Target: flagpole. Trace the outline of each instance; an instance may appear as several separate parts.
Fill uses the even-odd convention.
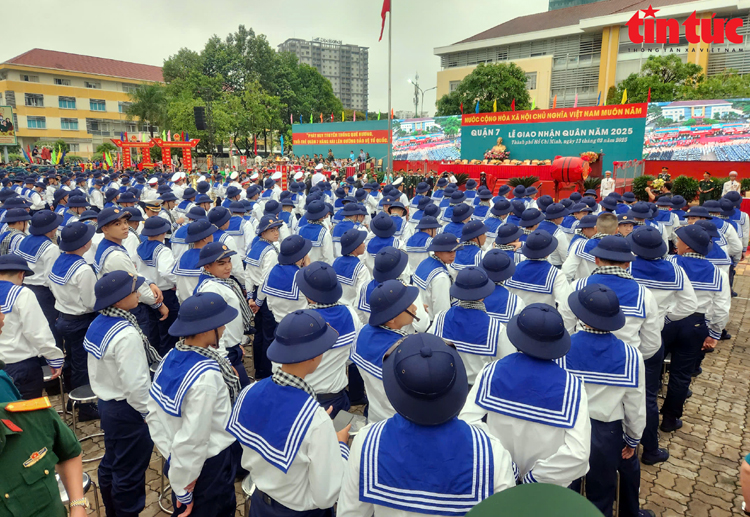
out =
[[[392,71],[392,27],[393,5],[393,0],[390,1],[390,10],[388,20],[389,27],[388,42],[388,112],[389,116],[388,123],[388,172],[392,172],[393,168],[392,137],[392,121],[393,117],[391,93]]]

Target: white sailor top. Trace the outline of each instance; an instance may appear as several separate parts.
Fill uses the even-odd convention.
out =
[[[330,232],[326,226],[321,224],[312,224],[308,223],[298,229],[298,234],[312,242],[312,247],[309,253],[311,262],[322,261],[328,264],[332,264],[335,258],[332,238]]]
[[[587,397],[580,380],[551,361],[540,360],[519,352],[487,365],[478,377],[459,416],[468,423],[479,424],[486,415],[486,424],[490,434],[498,439],[511,455],[518,468],[519,477],[524,483],[539,482],[555,484],[565,487],[588,472],[591,438],[591,427],[588,411]]]
[[[617,294],[620,302],[620,306],[626,318],[624,327],[614,332],[615,336],[638,349],[646,360],[651,357],[661,348],[661,330],[663,326],[663,320],[654,295],[637,281],[609,274],[596,274],[574,282],[571,286],[572,291],[577,291],[588,285],[596,283],[602,284],[614,290]],[[575,333],[577,318],[570,309],[566,298],[558,308],[569,334]]]
[[[550,221],[545,220],[540,223],[537,230],[544,230],[557,239],[558,243],[557,248],[548,257],[549,262],[555,266],[561,266],[567,258],[569,243],[569,238],[562,230],[560,226],[556,225]]]
[[[55,262],[49,274],[49,285],[55,300],[55,308],[63,314],[72,315],[81,315],[92,312],[96,300],[94,289],[97,279],[93,270],[81,256],[67,253],[62,253]]]
[[[629,272],[638,283],[647,288],[653,294],[660,312],[660,318],[670,321],[680,320],[696,312],[697,308],[697,301],[694,291],[683,270],[677,264],[665,259],[648,260],[638,256],[630,265]]]
[[[367,240],[365,258],[365,263],[371,273],[374,268],[374,263],[375,257],[380,250],[386,247],[391,246],[403,250],[404,246],[401,240],[393,236],[385,238],[376,236],[374,236]]]
[[[25,277],[23,283],[27,285],[44,286],[49,286],[49,274],[53,265],[60,253],[58,246],[52,242],[49,238],[44,235],[27,235],[20,243],[15,253],[28,262],[29,267],[33,270],[33,274]]]
[[[421,262],[412,275],[412,281],[423,293],[425,302],[428,306],[427,311],[431,321],[435,318],[438,313],[448,310],[451,306],[451,298],[449,292],[452,282],[452,278],[448,269],[445,265],[433,256],[430,256]]]
[[[248,470],[257,488],[279,503],[295,511],[331,508],[337,500],[349,452],[348,447],[337,440],[332,420],[314,398],[305,391],[293,387],[277,385],[270,377],[246,387],[240,394],[231,413],[227,429],[240,443],[243,449],[242,466]]]
[[[505,287],[512,293],[518,296],[528,305],[535,303],[545,303],[553,307],[566,300],[570,290],[570,286],[562,273],[546,260],[525,260],[516,265],[516,269],[512,277],[505,281]]]
[[[454,262],[450,264],[451,273],[454,279],[460,271],[468,267],[474,266],[477,267],[481,265],[483,254],[481,247],[473,243],[465,242],[462,248],[456,251],[456,254]]]
[[[295,264],[288,265],[276,264],[271,270],[265,279],[263,285],[258,291],[256,301],[261,299],[261,303],[268,303],[268,307],[273,314],[276,321],[279,322],[288,314],[297,310],[307,309],[308,305],[306,297],[302,295],[296,282],[296,275],[300,268]]]
[[[566,258],[562,265],[562,272],[569,281],[571,281],[588,276],[596,269],[595,258],[590,252],[598,245],[600,238],[592,239],[582,239],[580,238],[571,240]]]
[[[226,301],[228,305],[235,309],[238,313],[236,317],[225,325],[225,330],[218,344],[216,351],[223,356],[227,357],[227,349],[242,343],[244,333],[245,329],[242,314],[241,303],[247,303],[246,300],[238,298],[233,289],[213,277],[208,276],[202,273],[198,280],[198,284],[194,290],[193,295],[204,292],[211,292],[219,295]]]
[[[494,215],[490,214],[483,221],[485,225],[488,229],[486,233],[487,241],[493,243],[497,236],[498,229],[506,222],[504,220]]]
[[[743,250],[741,241],[737,231],[733,225],[727,220],[715,216],[712,220],[716,225],[719,232],[727,240],[727,252],[735,263],[741,261],[741,255]]]
[[[368,422],[375,422],[389,418],[396,413],[387,397],[383,386],[382,377],[383,356],[393,344],[402,338],[401,334],[379,326],[364,325],[360,331],[354,346],[351,350],[351,359],[357,366],[362,376],[369,403]]]
[[[332,265],[337,275],[337,278],[342,287],[343,293],[340,302],[346,306],[354,307],[358,301],[361,289],[372,280],[371,274],[359,257],[348,255],[337,257]]]
[[[439,313],[434,320],[428,332],[436,335],[454,344],[464,363],[469,385],[473,385],[477,376],[484,366],[491,361],[516,352],[516,349],[507,338],[504,325],[499,319],[490,317],[487,313],[480,310],[454,306],[447,310]]]
[[[176,282],[178,300],[182,303],[188,298],[193,295],[193,293],[198,284],[198,279],[201,274],[201,268],[196,266],[199,260],[200,249],[192,248],[184,252],[180,258],[175,264],[172,271]]]
[[[274,244],[256,237],[253,241],[244,259],[246,266],[245,275],[246,281],[245,285],[249,298],[255,300],[257,297],[257,290],[262,284],[265,277],[278,262],[278,250]]]
[[[502,324],[507,325],[508,321],[514,316],[520,313],[526,305],[522,299],[516,295],[511,293],[501,284],[496,284],[495,291],[484,300],[485,307],[489,316],[499,319]]]
[[[635,448],[639,443],[646,424],[645,382],[645,368],[642,355],[633,347],[625,343],[611,333],[599,334],[581,330],[571,335],[571,347],[567,355],[556,361],[558,365],[582,380],[587,394],[590,418],[603,422],[613,422],[621,420],[623,427],[623,438],[630,447]]]
[[[63,351],[56,347],[50,328],[46,323],[45,316],[37,300],[36,296],[30,289],[2,280],[0,284],[0,310],[5,316],[4,324],[0,338],[0,360],[8,364],[12,364],[40,356],[45,358],[48,365],[53,368],[62,368],[64,360]]]
[[[491,495],[516,485],[514,467],[509,454],[498,441],[481,429],[454,418],[439,426],[419,426],[399,415],[366,427],[355,437],[336,512],[341,517],[404,517],[415,515],[439,515],[446,516],[463,515],[474,506]]]
[[[697,299],[697,308],[696,312],[704,314],[709,334],[713,339],[720,339],[722,332],[728,321],[731,304],[731,289],[727,276],[707,260],[677,255],[669,258],[682,267],[691,283]]]
[[[146,354],[141,336],[129,321],[121,318],[107,316],[99,314],[90,325],[84,339],[83,346],[88,354],[88,368],[90,384],[93,392],[102,400],[124,400],[134,409],[144,416],[148,413],[148,392],[151,382],[150,372]]]
[[[732,264],[732,261],[727,251],[727,240],[721,235],[717,238],[712,239],[713,245],[709,253],[705,256],[707,260],[713,264],[723,272],[728,275]],[[0,241],[2,241],[1,237]]]
[[[220,453],[234,443],[236,439],[225,430],[232,408],[228,390],[216,361],[194,352],[188,352],[172,349],[163,359],[155,375],[149,392],[147,424],[152,438],[162,457],[169,459],[169,482],[178,500],[184,504],[192,502],[192,493],[185,490],[188,485],[198,478],[205,462]]]
[[[153,281],[161,291],[172,289],[176,287],[176,277],[173,271],[175,265],[175,261],[171,250],[162,243],[158,241],[145,240],[137,247],[136,254],[136,269],[140,275]]]
[[[415,271],[421,262],[429,256],[427,251],[433,239],[425,232],[421,231],[417,231],[406,240],[405,250],[409,256],[410,271]]]

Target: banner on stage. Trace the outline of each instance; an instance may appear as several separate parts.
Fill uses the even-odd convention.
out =
[[[361,149],[370,154],[370,158],[381,159],[388,155],[388,119],[379,121],[341,122],[332,123],[298,124],[292,125],[293,137],[293,151],[296,156],[318,154],[327,157],[330,148],[336,158],[349,158],[352,151],[357,158]]]
[[[482,160],[488,151],[505,146],[512,160],[539,160],[552,159],[556,156],[575,156],[587,151],[604,153],[603,170],[611,170],[613,161],[624,161],[640,158],[643,150],[643,140],[648,109],[646,103],[606,106],[470,114],[463,115],[461,133],[461,158],[471,160]]]
[[[460,116],[447,116],[443,117],[393,120],[393,160],[418,161],[453,161],[461,158],[461,120]]]

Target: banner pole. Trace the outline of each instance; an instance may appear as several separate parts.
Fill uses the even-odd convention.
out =
[[[388,172],[392,173],[393,169],[392,134],[392,122],[393,116],[391,95],[392,91],[391,85],[392,81],[392,26],[393,8],[394,0],[391,0],[390,5],[390,10],[388,20],[389,27],[388,44],[388,113],[389,117],[388,122]]]

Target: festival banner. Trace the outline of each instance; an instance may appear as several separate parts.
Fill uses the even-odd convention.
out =
[[[0,106],[0,145],[17,145],[16,130],[13,117],[13,108],[10,106]]]
[[[327,156],[330,148],[336,158],[348,158],[352,152],[358,156],[361,149],[370,154],[370,158],[379,159],[387,158],[388,150],[388,120],[378,121],[342,122],[318,124],[296,124],[292,126],[293,134],[293,151],[296,156],[317,154]]]
[[[435,161],[444,160],[451,161],[461,158],[461,118],[457,116],[393,120],[393,154],[394,160],[423,161]]]
[[[600,154],[604,153],[602,170],[612,170],[612,161],[628,161],[642,156],[647,109],[646,103],[622,105],[518,111],[493,113],[464,114],[462,118],[461,139],[461,158],[469,160],[482,160],[486,157],[498,157],[504,146],[510,160],[551,160],[558,156],[577,156],[584,152],[591,151]]]

